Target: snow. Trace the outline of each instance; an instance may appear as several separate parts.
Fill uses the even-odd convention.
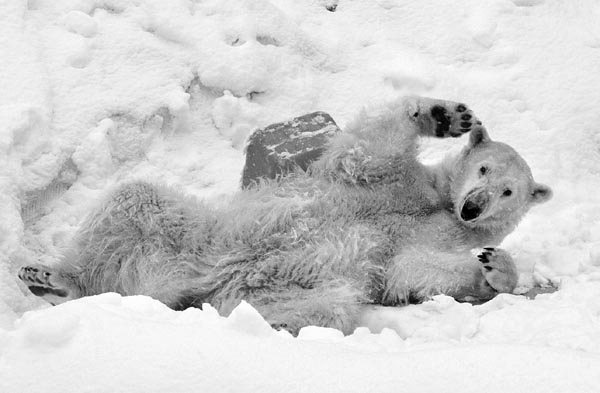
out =
[[[600,74],[600,6],[596,1],[502,0],[481,1],[319,0],[121,0],[0,0],[0,244],[0,391],[4,392],[325,391],[379,391],[596,392],[600,383],[600,155]],[[559,287],[556,293],[539,295],[534,299],[505,294],[483,305],[460,304],[443,295],[419,306],[366,309],[363,327],[348,337],[332,329],[306,327],[297,338],[272,330],[251,306],[243,303],[229,316],[221,316],[212,308],[176,312],[151,299],[104,294],[48,308],[17,281],[16,270],[27,262],[55,263],[67,247],[81,220],[111,187],[125,180],[144,179],[170,184],[199,197],[216,202],[239,188],[245,138],[253,129],[319,110],[328,112],[342,128],[361,109],[404,94],[418,94],[467,102],[489,129],[492,137],[513,145],[529,163],[537,180],[554,188],[553,201],[535,208],[502,245],[515,257],[520,273],[520,292],[551,283]],[[445,151],[460,148],[464,140],[424,141],[422,159],[431,163]]]
[[[166,392],[223,391],[364,392],[408,390],[426,392],[449,391],[478,392],[484,386],[489,391],[529,392],[534,391],[596,392],[599,375],[597,355],[580,348],[563,347],[560,342],[553,343],[561,334],[533,345],[495,337],[493,333],[506,327],[493,319],[477,334],[485,337],[457,340],[415,338],[404,340],[387,328],[379,334],[371,334],[365,327],[346,337],[332,329],[309,327],[303,329],[297,339],[286,333],[274,331],[250,305],[243,303],[226,319],[209,307],[176,312],[145,296],[123,298],[115,294],[104,294],[67,303],[56,307],[27,313],[17,322],[15,330],[0,337],[6,361],[2,368],[8,371],[0,382],[1,391],[49,392]],[[521,310],[499,318],[527,315]],[[489,311],[486,315],[493,316],[501,311]],[[440,303],[453,303],[448,297]]]

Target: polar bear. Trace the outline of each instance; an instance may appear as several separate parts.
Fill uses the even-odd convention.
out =
[[[244,299],[253,305],[271,325],[296,333],[302,326],[313,325],[337,328],[348,334],[357,326],[363,304],[399,305],[423,301],[436,294],[446,294],[462,301],[480,302],[516,288],[517,278],[516,266],[508,253],[495,247],[509,234],[532,205],[549,200],[551,189],[534,181],[528,165],[516,151],[504,143],[492,141],[482,124],[465,104],[422,97],[408,97],[391,102],[374,114],[362,113],[346,131],[335,136],[323,155],[305,172],[293,173],[278,181],[265,181],[255,188],[238,192],[226,205],[213,207],[164,186],[138,182],[122,185],[83,223],[71,249],[56,266],[30,265],[20,269],[19,277],[33,293],[55,304],[79,297],[107,292],[148,295],[177,310],[209,303],[225,315]],[[434,166],[425,166],[417,160],[418,137],[458,137],[469,132],[469,141],[460,153],[450,155]],[[476,259],[471,249],[485,247]]]

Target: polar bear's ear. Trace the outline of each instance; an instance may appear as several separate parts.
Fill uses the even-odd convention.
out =
[[[469,146],[471,147],[475,147],[481,144],[491,141],[491,140],[486,130],[483,126],[477,126],[471,131],[470,136]]]
[[[535,184],[534,185],[533,190],[531,194],[531,201],[534,203],[542,203],[548,201],[552,196],[552,190],[547,186],[543,184],[537,183]]]

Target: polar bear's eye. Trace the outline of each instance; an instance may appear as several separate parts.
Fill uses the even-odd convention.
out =
[[[512,191],[510,189],[506,189],[503,193],[503,196],[507,197],[511,195],[512,195]]]
[[[486,166],[482,166],[479,171],[481,175],[485,175],[487,173],[488,169]]]

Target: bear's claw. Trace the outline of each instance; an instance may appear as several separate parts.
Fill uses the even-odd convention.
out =
[[[490,262],[490,259],[494,254],[497,250],[495,248],[489,247],[483,247],[484,251],[480,254],[477,257],[481,263],[486,264]]]
[[[491,252],[487,251],[477,256],[479,260],[483,265],[484,263],[483,269],[485,269],[486,271],[490,271],[493,269],[490,265],[484,265],[489,263],[488,255],[489,257],[490,253]]]
[[[490,260],[489,259],[496,250],[495,248],[487,247],[484,248],[485,251],[477,256],[481,263],[486,264],[490,262]],[[491,269],[492,268],[488,266],[485,268],[489,268]]]

